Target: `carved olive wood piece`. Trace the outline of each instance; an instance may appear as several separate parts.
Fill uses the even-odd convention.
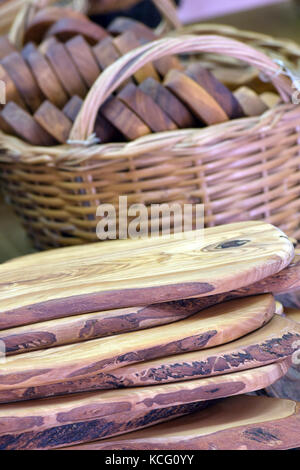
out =
[[[71,450],[202,450],[285,450],[300,447],[300,404],[292,401],[242,395],[241,396],[231,397],[213,404],[206,409],[161,425],[154,426],[148,429],[113,438],[72,447]]]
[[[0,324],[1,329],[37,322],[46,319],[64,317],[72,315],[179,300],[186,298],[211,296],[248,286],[284,269],[293,260],[294,250],[293,245],[281,231],[270,225],[262,222],[252,221],[205,229],[182,238],[158,237],[139,240],[122,240],[91,244],[83,247],[70,247],[28,256],[0,266],[0,299],[1,303]],[[107,242],[111,249],[107,250]]]
[[[1,405],[0,410],[0,449],[48,449],[82,443],[123,433],[130,430],[131,425],[136,428],[145,426],[145,420],[141,419],[139,423],[128,424],[129,417],[134,419],[138,414],[142,415],[172,406],[204,401],[255,391],[272,383],[280,378],[287,371],[288,363],[284,362],[242,372],[180,383],[126,390],[99,392],[32,402],[27,404]],[[127,429],[124,429],[125,416],[127,420]]]

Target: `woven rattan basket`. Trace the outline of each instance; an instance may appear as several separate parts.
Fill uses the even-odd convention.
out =
[[[124,10],[136,4],[141,0],[70,0],[66,1],[52,0],[6,0],[0,7],[0,35],[9,33],[10,40],[19,47],[22,47],[24,32],[29,22],[39,11],[48,7],[57,6],[64,6],[83,13],[87,15],[100,14]],[[173,0],[152,0],[156,7],[163,17],[163,21],[159,27],[159,32],[164,32],[171,28],[177,28],[181,26],[177,13],[176,6]]]
[[[6,194],[22,218],[27,231],[39,248],[76,244],[97,241],[96,226],[99,220],[96,216],[96,209],[100,202],[117,204],[119,195],[128,195],[128,204],[137,203],[149,204],[168,202],[191,203],[205,203],[205,225],[209,226],[249,219],[265,219],[281,228],[290,236],[300,239],[299,209],[300,177],[300,107],[290,101],[295,92],[290,79],[280,72],[280,66],[261,51],[234,39],[212,35],[214,27],[210,26],[210,34],[173,36],[148,44],[127,54],[103,72],[89,93],[71,132],[72,144],[51,148],[33,147],[16,138],[0,133],[0,169]],[[232,57],[243,61],[256,68],[272,81],[284,100],[284,104],[279,105],[260,116],[235,120],[201,129],[189,129],[150,135],[129,143],[115,143],[100,145],[86,145],[92,134],[97,111],[106,98],[123,82],[146,63],[167,55],[188,53],[201,53]],[[276,41],[276,48],[290,60],[297,62],[300,52],[294,44]],[[246,41],[262,45],[262,36],[252,35]],[[264,36],[264,48],[274,52],[273,43]],[[233,36],[239,37],[235,29]]]

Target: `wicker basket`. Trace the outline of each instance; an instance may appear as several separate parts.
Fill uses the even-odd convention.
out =
[[[20,48],[22,47],[24,34],[27,25],[37,12],[52,5],[68,7],[88,15],[112,12],[122,9],[125,9],[139,2],[141,0],[70,0],[62,2],[57,0],[9,0],[0,6],[0,35],[9,33],[10,40]],[[159,32],[165,32],[172,28],[177,28],[182,27],[177,15],[176,4],[171,0],[152,0],[164,19],[159,27]]]
[[[146,45],[127,54],[103,72],[89,93],[71,132],[72,144],[50,148],[33,147],[15,138],[0,133],[0,163],[5,191],[21,217],[28,232],[39,248],[44,248],[97,241],[96,226],[99,220],[96,216],[96,207],[101,203],[117,204],[119,195],[128,195],[128,204],[139,203],[151,204],[160,202],[205,203],[205,225],[210,226],[249,219],[265,219],[281,228],[290,236],[300,239],[299,209],[300,205],[300,155],[299,151],[300,107],[291,103],[291,97],[294,92],[290,79],[279,73],[280,68],[273,60],[262,52],[244,43],[232,39],[209,34],[201,36],[191,35],[165,38]],[[258,69],[271,80],[285,102],[260,116],[235,120],[201,129],[189,129],[150,135],[129,143],[114,143],[102,145],[87,145],[92,134],[97,111],[106,98],[123,82],[144,64],[166,55],[186,52],[227,55],[243,61]],[[299,50],[292,51],[282,43],[280,47],[291,60],[292,54],[296,62],[300,54]],[[255,44],[257,36],[253,34],[251,39]]]

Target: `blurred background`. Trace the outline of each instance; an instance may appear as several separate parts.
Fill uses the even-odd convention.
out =
[[[280,38],[290,38],[300,43],[300,0],[289,0],[285,1],[279,0],[209,0],[178,0],[179,16],[183,23],[207,22],[231,25],[243,29],[265,33]],[[32,247],[11,208],[3,204],[0,193],[0,262],[31,252]],[[143,21],[153,28],[160,23],[160,15],[150,0],[144,0],[140,2],[135,1],[127,2],[134,6],[113,15],[103,15],[95,17],[102,24],[108,24],[113,16],[126,15],[134,17]]]

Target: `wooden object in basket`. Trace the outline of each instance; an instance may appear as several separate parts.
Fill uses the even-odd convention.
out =
[[[122,54],[118,50],[115,45],[112,37],[107,37],[101,41],[93,47],[93,52],[96,58],[99,67],[103,70],[112,64],[120,58]],[[125,81],[119,88],[120,89],[127,83],[133,82],[133,79],[131,77]]]
[[[123,137],[120,131],[110,122],[99,112],[95,123],[94,132],[101,143],[117,142],[122,141],[123,141]],[[112,111],[113,107],[110,109],[110,113]],[[109,110],[108,113],[110,115]]]
[[[152,29],[148,27],[144,24],[132,18],[126,17],[122,17],[120,16],[113,20],[107,28],[108,32],[116,36],[122,35],[123,34],[129,32],[133,34],[138,38],[144,38],[152,42],[155,38],[155,34]]]
[[[96,375],[90,379],[90,383],[99,389],[107,389],[153,385],[187,380],[230,373],[262,366],[289,358],[291,358],[296,349],[295,343],[300,340],[300,329],[291,321],[275,315],[269,323],[257,330],[227,344],[195,352],[187,352],[169,357],[152,360],[129,366],[122,367],[108,373]],[[180,328],[180,322],[176,325]]]
[[[14,44],[11,43],[8,37],[9,36],[0,36],[0,60],[11,53],[16,51],[17,50]]]
[[[206,69],[202,67],[200,63],[195,63],[190,65],[187,69],[186,74],[195,81],[211,95],[219,104],[225,112],[230,119],[234,119],[243,117],[244,115],[243,109],[242,109],[240,104],[232,92],[224,85],[218,80],[215,77],[211,72]]]
[[[211,125],[227,121],[229,118],[225,112],[214,98],[202,87],[195,81],[185,74],[176,70],[172,70],[167,75],[164,81],[164,85],[168,88],[180,99],[181,99],[198,118],[207,125]]]
[[[0,113],[1,117],[14,132],[17,135],[24,140],[34,145],[43,146],[52,145],[56,144],[54,138],[40,126],[30,114],[21,108],[13,102],[9,102]]]
[[[130,32],[127,32],[115,38],[113,42],[116,48],[117,48],[121,55],[124,55],[137,47],[141,45],[134,34]],[[151,77],[159,81],[160,78],[153,65],[151,62],[150,62],[145,65],[135,72],[134,76],[138,84],[139,83],[143,82],[146,78]]]
[[[52,36],[56,36],[60,41],[66,41],[79,34],[83,36],[89,43],[89,44],[93,45],[100,41],[104,38],[108,36],[107,31],[99,25],[91,21],[87,18],[83,19],[67,18],[62,18],[50,27],[45,36],[47,38]]]
[[[205,401],[255,391],[274,382],[284,375],[288,367],[288,362],[282,362],[254,369],[221,376],[189,381],[180,383],[126,390],[98,392],[86,394],[32,402],[29,409],[27,404],[9,405],[1,405],[0,410],[0,420],[1,424],[0,445],[1,449],[46,449],[86,442],[122,433],[125,429],[113,424],[118,423],[124,412],[127,416],[148,413],[174,405],[184,405],[190,403]],[[24,418],[30,408],[30,415],[29,419]]]
[[[268,108],[264,101],[258,96],[256,92],[251,89],[247,87],[241,87],[233,93],[234,95],[239,102],[246,116],[257,116],[263,114]]]
[[[265,92],[261,94],[260,93],[259,97],[265,104],[268,108],[272,108],[280,104],[281,100],[280,96],[276,93],[272,92]]]
[[[153,99],[134,84],[127,84],[118,95],[118,99],[127,105],[138,117],[142,119],[153,132],[159,132],[175,130],[177,129],[177,127],[173,120],[165,113],[159,105],[157,105]]]
[[[65,18],[71,18],[86,21],[87,17],[83,14],[73,9],[69,8],[65,8],[53,6],[51,6],[41,9],[35,14],[26,27],[24,35],[24,44],[31,41],[38,44],[42,41],[46,33],[51,26],[62,18],[62,16]]]
[[[1,63],[10,77],[13,81],[20,94],[21,94],[24,101],[29,108],[33,112],[39,107],[43,100],[43,95],[42,95],[37,83],[34,78],[26,63],[19,52],[13,52],[0,61]]]
[[[67,118],[73,122],[74,122],[82,106],[83,102],[81,98],[75,95],[66,103],[66,104],[63,109],[63,112]]]
[[[84,98],[87,92],[87,88],[75,66],[73,61],[67,51],[65,45],[59,42],[55,38],[51,38],[41,43],[40,49],[50,63],[66,92],[71,97],[77,95]]]
[[[62,111],[61,111],[49,101],[44,101],[43,103],[35,113],[34,116],[35,121],[50,135],[57,141],[63,144],[63,143],[67,142],[72,126],[72,121],[68,119]]]
[[[88,88],[91,88],[94,83],[98,77],[101,71],[99,67],[91,49],[89,45],[83,37],[78,35],[66,42],[66,47],[73,60],[77,67],[77,69],[85,83]]]
[[[68,97],[61,83],[50,64],[49,64],[47,60],[37,47],[35,47],[33,43],[28,43],[31,47],[30,51],[26,55],[25,59],[30,68],[31,71],[36,80],[39,87],[47,99],[60,108],[64,106],[68,100]]]
[[[109,372],[124,366],[147,360],[164,357],[185,352],[204,349],[229,342],[241,337],[261,327],[275,315],[275,303],[272,294],[261,296],[235,300],[208,309],[178,323],[155,327],[142,332],[137,331],[55,348],[50,350],[31,352],[15,357],[8,357],[1,367],[0,380],[0,390],[12,390],[27,387],[39,387],[55,383],[59,384],[67,380],[71,388],[71,382],[96,374]]]
[[[94,46],[93,47],[93,52],[96,57],[99,66],[103,70],[116,61],[121,57],[121,55],[115,46],[112,37],[107,37]]]
[[[300,404],[293,401],[242,395],[241,396],[231,397],[213,404],[206,409],[178,419],[174,422],[157,425],[152,428],[128,434],[122,436],[72,447],[72,450],[170,450],[176,449],[181,450],[286,450],[300,447],[300,437],[299,433],[300,419]]]
[[[130,108],[117,98],[111,98],[106,101],[102,107],[101,106],[100,112],[114,127],[118,129],[121,134],[129,141],[134,140],[140,137],[151,133],[150,129]]]
[[[0,80],[5,83],[6,99],[7,103],[11,101],[15,103],[19,106],[25,109],[26,109],[26,105],[17,88],[14,82],[3,66],[3,65],[0,64]]]
[[[160,83],[156,80],[150,77],[149,77],[139,85],[140,90],[141,90],[148,95],[154,100],[156,104],[160,106],[163,111],[168,114],[171,119],[176,123],[179,128],[190,128],[197,127],[197,122],[195,118],[189,110],[176,96]]]
[[[98,243],[82,247],[74,247],[40,255],[40,259],[21,260],[19,269],[17,262],[0,265],[1,287],[0,293],[1,307],[1,326],[25,317],[38,320],[45,310],[54,309],[57,315],[63,316],[94,311],[149,304],[191,297],[201,297],[226,292],[246,286],[280,271],[290,263],[294,255],[293,245],[281,231],[266,223],[254,221],[232,224],[193,232],[183,237],[158,237],[136,240],[121,240],[113,242],[113,250],[107,250],[107,243]],[[43,263],[43,275],[41,279],[40,264]],[[260,256],[256,255],[261,246]]]

